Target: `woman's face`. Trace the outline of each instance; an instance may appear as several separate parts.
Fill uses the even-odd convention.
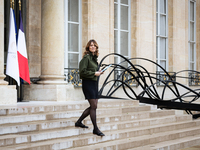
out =
[[[89,47],[89,51],[93,53],[97,52],[96,51],[96,47],[92,41]]]

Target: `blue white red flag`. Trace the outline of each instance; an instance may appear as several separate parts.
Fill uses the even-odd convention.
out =
[[[19,11],[20,19],[20,25],[18,35],[17,50],[18,57],[19,69],[19,73],[21,78],[30,84],[29,68],[28,64],[27,53],[26,45],[25,36],[24,32],[22,19],[21,12],[22,11]]]

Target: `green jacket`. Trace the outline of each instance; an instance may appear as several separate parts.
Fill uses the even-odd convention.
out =
[[[86,54],[82,59],[79,64],[79,71],[80,79],[92,80],[97,81],[97,76],[95,76],[95,72],[97,71],[98,67],[97,57],[95,54],[93,57],[92,53],[88,53],[90,54]]]

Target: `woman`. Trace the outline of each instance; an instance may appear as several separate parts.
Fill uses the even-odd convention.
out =
[[[98,65],[97,58],[99,54],[98,49],[98,45],[96,41],[92,39],[87,43],[83,57],[79,64],[79,71],[80,77],[82,80],[82,90],[85,97],[85,99],[87,99],[90,105],[82,114],[78,120],[75,124],[76,127],[87,128],[89,127],[82,124],[82,122],[89,114],[91,119],[91,120],[94,127],[93,132],[93,134],[95,134],[99,136],[105,136],[98,128],[96,121],[96,112],[98,100],[98,88],[97,77],[101,75],[102,73],[101,71],[97,71],[98,67]]]

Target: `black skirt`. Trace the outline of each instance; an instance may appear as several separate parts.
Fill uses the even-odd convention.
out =
[[[82,80],[82,90],[85,97],[85,99],[98,99],[98,85],[97,81],[89,80]]]

